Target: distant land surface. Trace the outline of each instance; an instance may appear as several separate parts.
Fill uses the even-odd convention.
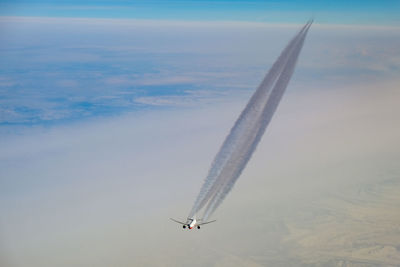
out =
[[[400,266],[400,186],[398,179],[384,181],[378,185],[364,187],[354,191],[350,194],[340,194],[329,196],[316,202],[308,210],[314,210],[314,214],[307,216],[300,222],[295,223],[289,219],[286,224],[289,232],[284,240],[284,244],[291,246],[293,255],[305,266]]]

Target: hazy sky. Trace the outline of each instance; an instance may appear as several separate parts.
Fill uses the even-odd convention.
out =
[[[256,266],[294,266],[332,263],[332,259],[368,261],[363,242],[385,248],[384,253],[373,261],[375,265],[399,262],[400,243],[373,237],[374,229],[387,233],[397,225],[381,223],[373,227],[356,220],[351,226],[369,233],[344,240],[348,233],[360,233],[345,225],[349,202],[367,208],[373,203],[386,203],[383,207],[397,205],[395,197],[380,199],[388,184],[394,191],[398,188],[400,149],[399,105],[400,37],[397,1],[330,1],[317,5],[311,1],[112,1],[86,1],[85,5],[76,1],[2,1],[0,7],[0,183],[0,266],[7,266]],[[288,90],[256,152],[234,189],[214,216],[218,221],[199,231],[185,231],[167,218],[184,219],[191,207],[214,156],[236,118],[254,90],[285,45],[307,19],[314,14],[317,19],[310,31]],[[318,234],[328,232],[324,226],[328,225],[346,251],[338,254],[330,247],[323,251],[327,241]],[[335,232],[332,228],[336,221],[345,226]],[[315,237],[310,242],[301,233]],[[386,218],[384,207],[379,217]],[[361,247],[364,252],[352,253]]]

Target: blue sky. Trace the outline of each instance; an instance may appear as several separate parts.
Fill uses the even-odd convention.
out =
[[[3,0],[0,4],[0,15],[7,16],[35,16],[58,17],[117,18],[156,19],[181,20],[225,20],[271,22],[302,22],[312,16],[316,17],[317,21],[321,23],[389,25],[400,22],[398,14],[400,10],[400,1],[395,0],[373,1],[375,0],[357,1],[332,0],[326,1],[312,1],[308,0],[300,1],[230,1],[226,0],[206,1],[201,0],[193,1],[38,1],[19,1]]]

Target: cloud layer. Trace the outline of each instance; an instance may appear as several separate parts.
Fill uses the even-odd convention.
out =
[[[0,46],[1,62],[0,92],[1,96],[0,125],[13,125],[51,124],[88,118],[115,115],[146,108],[147,104],[170,107],[172,103],[190,102],[202,104],[210,103],[227,94],[232,95],[249,94],[258,83],[270,64],[274,61],[279,50],[296,30],[296,25],[274,25],[251,23],[172,22],[154,21],[82,19],[19,18],[1,17],[3,42]],[[382,80],[397,75],[400,66],[399,51],[400,38],[396,28],[385,27],[325,26],[316,25],[310,35],[310,44],[304,51],[305,60],[300,63],[297,75],[297,86],[306,88],[308,79],[313,79],[314,83],[349,84],[364,80]]]
[[[234,24],[190,24],[137,21],[82,20],[21,18],[2,18],[1,69],[0,87],[2,131],[0,141],[0,264],[7,266],[172,266],[293,265],[299,262],[310,264],[313,252],[306,248],[320,247],[315,239],[309,246],[299,247],[305,241],[297,235],[303,231],[324,230],[324,220],[339,221],[349,205],[336,204],[335,212],[324,210],[325,197],[347,201],[349,195],[391,183],[399,177],[400,129],[398,125],[399,103],[398,77],[399,33],[394,28],[332,27],[314,25],[288,91],[246,171],[216,216],[219,222],[196,232],[186,232],[167,219],[173,217],[186,216],[218,147],[265,72],[298,26],[284,25]],[[334,260],[343,254],[327,254],[323,260]],[[368,199],[358,202],[364,209],[370,203]],[[18,131],[10,124],[24,125]],[[389,198],[392,206],[397,204],[395,198]],[[364,235],[355,243],[363,245]],[[343,226],[343,234],[353,229]],[[306,223],[322,221],[316,226]]]

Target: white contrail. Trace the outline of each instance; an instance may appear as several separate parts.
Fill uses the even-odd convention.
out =
[[[253,118],[258,117],[263,106],[265,105],[268,95],[273,84],[280,73],[286,61],[290,51],[295,43],[296,37],[300,35],[305,29],[307,24],[289,44],[272,67],[252,97],[244,110],[241,114],[238,119],[215,158],[209,171],[209,173],[199,194],[189,216],[191,217],[204,206],[212,193],[212,189],[216,186],[215,182],[225,165],[231,157],[232,150],[235,148],[235,144],[239,140],[243,140],[243,136],[247,133],[251,123],[255,121]]]
[[[309,28],[312,22],[308,22],[300,31],[289,43],[273,65],[237,120],[216,156],[198,196],[188,217],[192,217],[207,204],[204,213],[203,219],[207,219],[222,202],[225,197],[229,192],[245,167],[260,140],[280,101],[291,77],[306,35]]]
[[[245,167],[261,138],[273,115],[277,108],[292,75],[301,49],[302,48],[307,31],[303,35],[299,37],[299,40],[292,52],[287,62],[270,94],[267,102],[257,124],[259,125],[253,129],[255,133],[254,139],[248,141],[247,146],[243,147],[244,153],[242,152],[238,159],[231,165],[236,165],[232,169],[230,179],[225,179],[218,190],[208,202],[207,206],[205,209],[203,218],[206,220],[216,209],[222,202],[234,185],[236,181]]]

